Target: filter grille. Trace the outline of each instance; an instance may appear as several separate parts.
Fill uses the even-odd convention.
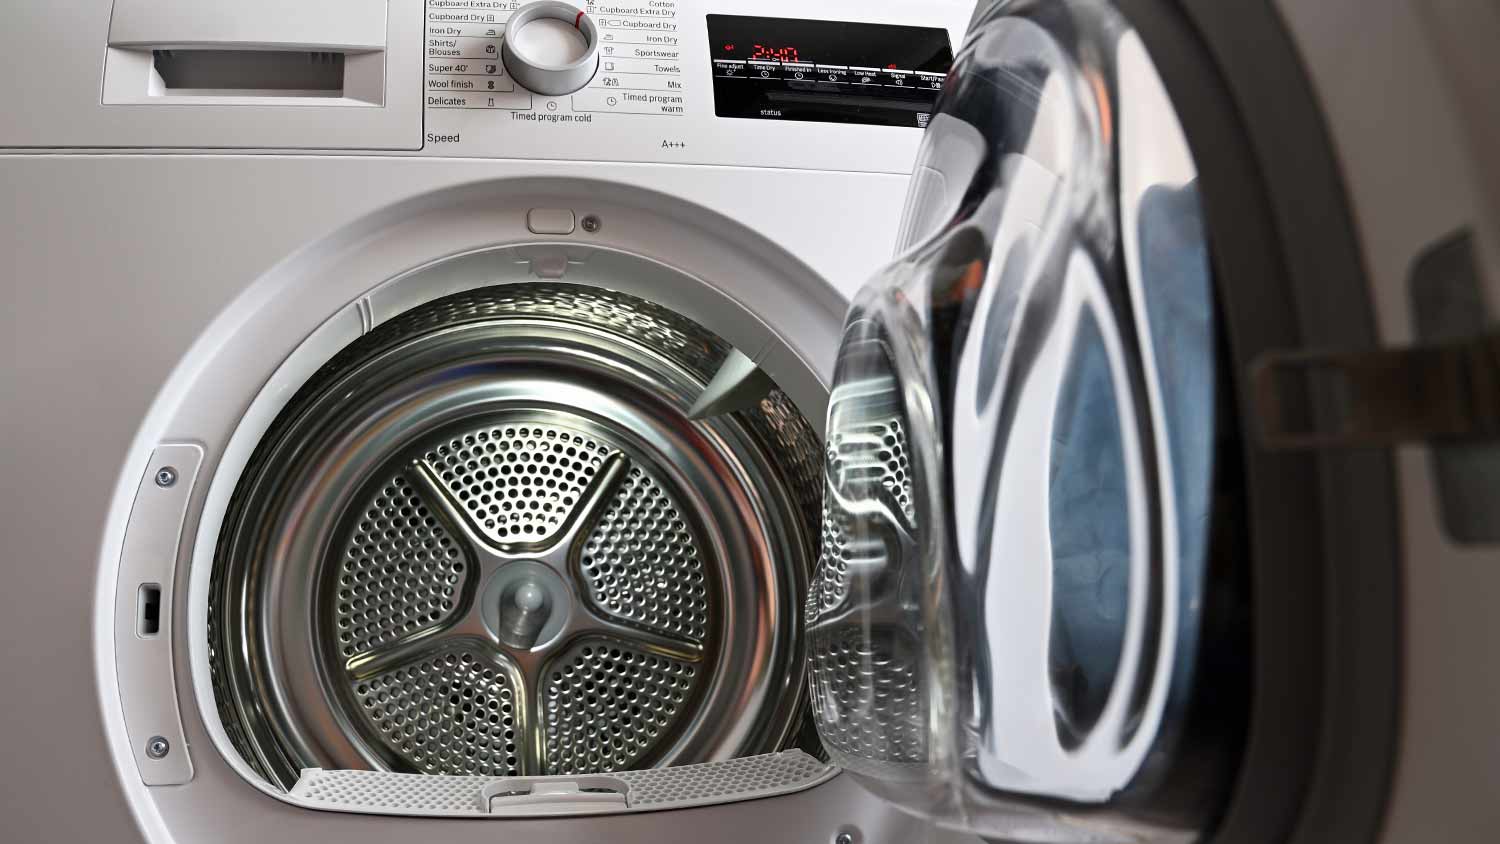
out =
[[[588,810],[580,814],[627,813],[720,804],[794,793],[821,784],[836,775],[839,770],[798,750],[721,761],[610,774],[610,779],[624,788],[626,806],[607,810]],[[290,794],[311,808],[356,812],[481,817],[490,817],[487,795],[515,790],[526,790],[543,778],[509,778],[474,776],[427,776],[356,770],[325,770],[305,768]]]
[[[834,769],[799,750],[717,762],[629,772],[626,777],[631,807],[668,807],[686,804],[707,804],[797,790],[819,782],[835,773]]]

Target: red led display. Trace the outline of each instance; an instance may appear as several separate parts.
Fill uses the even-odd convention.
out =
[[[760,60],[786,62],[800,62],[798,48],[789,46],[781,47],[773,47],[756,43],[753,52],[749,58],[753,60]]]
[[[712,57],[715,115],[727,118],[829,122],[925,128],[954,57],[946,29],[860,22],[707,14],[707,35]]]

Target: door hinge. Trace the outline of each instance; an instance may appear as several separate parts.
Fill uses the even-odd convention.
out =
[[[1393,349],[1359,351],[1271,353],[1251,367],[1253,399],[1262,442],[1267,448],[1296,450],[1389,445],[1419,441],[1467,441],[1500,439],[1500,331],[1490,329],[1472,338]]]

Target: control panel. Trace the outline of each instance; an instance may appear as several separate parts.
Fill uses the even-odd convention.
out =
[[[784,119],[925,127],[954,58],[948,32],[943,28],[709,14],[707,18],[713,65],[715,110],[719,116],[759,119]]]
[[[432,109],[496,110],[513,113],[512,120],[551,123],[591,123],[593,113],[682,115],[685,89],[682,78],[680,40],[675,2],[654,2],[647,6],[595,3],[579,8],[552,0],[531,4],[509,40],[505,38],[512,16],[523,4],[503,0],[428,0],[426,55],[427,108]],[[545,73],[563,65],[582,67],[588,71],[581,78],[552,87]],[[541,16],[536,9],[565,10],[563,15]],[[536,64],[523,59],[529,49],[537,54]],[[567,94],[566,100],[547,98]],[[536,80],[526,76],[535,70]]]
[[[710,4],[687,0],[425,0],[423,154],[591,160],[655,161],[906,173],[949,67],[969,11],[965,3],[900,2],[875,5],[838,0],[817,3],[818,18],[807,17],[808,4],[786,0],[722,0]]]
[[[593,162],[666,163],[907,174],[972,12],[971,0],[519,0],[88,0],[96,15],[37,14],[11,30],[0,27],[0,44],[19,66],[48,66],[49,86],[21,87],[10,110],[23,118],[0,123],[0,147],[42,150],[197,150],[555,161],[583,167]]]

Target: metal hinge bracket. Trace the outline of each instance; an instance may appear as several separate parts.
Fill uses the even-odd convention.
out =
[[[1500,332],[1492,330],[1466,340],[1361,352],[1300,352],[1271,354],[1252,367],[1252,389],[1262,442],[1271,449],[1314,449],[1389,445],[1418,441],[1467,441],[1500,439]]]

